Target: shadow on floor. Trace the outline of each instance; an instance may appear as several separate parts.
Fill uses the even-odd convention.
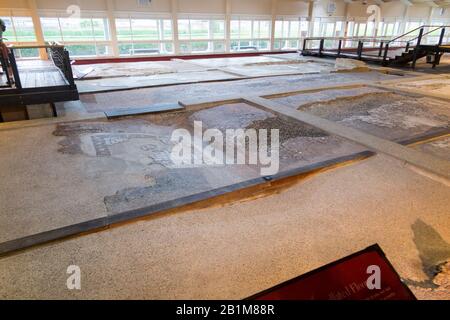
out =
[[[424,273],[428,276],[428,279],[424,281],[417,281],[406,279],[405,282],[409,285],[425,288],[437,288],[437,285],[433,282],[433,278],[440,272],[443,265],[450,257],[450,244],[445,241],[435,229],[420,219],[418,219],[411,225],[414,235],[413,240],[419,252],[419,256],[421,260]]]

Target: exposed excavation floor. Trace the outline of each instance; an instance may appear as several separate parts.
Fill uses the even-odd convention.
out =
[[[436,273],[450,258],[450,181],[438,172],[418,170],[399,155],[371,149],[366,141],[369,134],[401,149],[438,159],[445,169],[449,162],[450,106],[445,87],[448,79],[442,75],[424,75],[380,68],[367,71],[337,70],[329,60],[307,60],[294,54],[254,57],[98,65],[76,83],[82,92],[80,101],[57,104],[58,118],[0,124],[0,169],[2,176],[0,189],[0,298],[243,298],[288,279],[376,243],[381,246],[396,269],[419,298],[450,298],[446,272]],[[269,166],[261,164],[210,165],[206,163],[178,166],[170,156],[177,141],[170,141],[174,130],[183,129],[192,136],[195,132],[194,121],[201,123],[203,132],[208,129],[259,129],[279,129],[279,170],[274,174],[261,173]],[[320,128],[271,111],[251,101],[251,97],[281,105],[282,109],[330,120]],[[71,264],[80,265],[83,275],[83,289],[79,292],[66,290],[66,267]],[[153,108],[177,108],[170,112],[154,113],[107,119],[104,112],[125,112]],[[76,68],[81,74],[93,66],[80,65]],[[343,126],[344,133],[333,131],[336,123]],[[208,145],[204,142],[193,146],[194,152]],[[249,153],[259,156],[261,149],[256,148]],[[224,155],[225,150],[216,148],[214,153]],[[344,131],[356,130],[350,137]]]
[[[0,259],[0,298],[114,298],[137,299],[240,299],[376,243],[380,245],[402,278],[417,285],[409,285],[418,298],[450,299],[448,286],[433,286],[431,271],[444,260],[450,258],[450,223],[448,209],[450,189],[404,168],[400,163],[385,157],[377,156],[366,161],[311,177],[282,192],[254,200],[201,210],[197,209],[160,216],[62,242],[50,244]],[[82,273],[82,290],[66,290],[67,265],[79,265]]]
[[[245,95],[250,93],[254,95],[259,95],[307,89],[329,85],[337,85],[396,79],[402,77],[376,72],[356,72],[352,73],[333,73],[313,75],[292,76],[281,76],[256,79],[194,84],[185,84],[174,86],[170,86],[132,90],[91,94],[83,94],[80,98],[86,108],[90,112],[95,112],[127,108],[146,107],[153,104],[166,103],[176,103],[180,100],[188,98],[219,97],[225,95]]]

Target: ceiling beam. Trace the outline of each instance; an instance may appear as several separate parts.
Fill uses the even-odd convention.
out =
[[[439,8],[440,6],[433,1],[428,1],[430,2],[426,2],[432,7],[435,8]]]

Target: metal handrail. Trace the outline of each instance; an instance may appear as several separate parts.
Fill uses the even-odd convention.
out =
[[[436,28],[432,30],[431,30],[426,33],[422,34],[422,38],[427,35],[433,32],[446,27],[448,26],[441,26]],[[414,38],[409,40],[408,42],[414,41],[415,40],[419,38],[419,36],[418,36]]]
[[[438,29],[432,31],[435,31],[441,28],[450,27],[450,25],[444,25],[440,26],[432,25],[422,25],[399,36],[391,40],[386,44],[388,44],[391,42],[396,41],[396,40],[401,38],[415,31],[419,30],[423,28],[436,28]],[[418,38],[420,36],[417,36],[417,37],[406,42],[409,42],[414,40]]]
[[[305,37],[304,40],[322,40],[320,39],[329,40],[358,40],[362,39],[373,40],[378,40],[378,39],[382,40],[386,40],[387,37]]]
[[[61,48],[65,46],[58,43],[51,43],[53,44],[37,45],[8,45],[8,48],[11,49],[15,50],[16,48],[17,50],[24,49],[44,49]]]

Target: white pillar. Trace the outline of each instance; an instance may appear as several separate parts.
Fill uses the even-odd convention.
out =
[[[171,5],[172,23],[173,37],[174,51],[175,55],[180,53],[180,48],[178,32],[178,0],[171,0]]]
[[[349,18],[349,3],[347,2],[345,2],[344,16],[345,16],[344,28],[344,32],[343,36],[346,37],[348,36],[348,32]]]
[[[272,0],[271,7],[271,25],[270,44],[270,50],[273,51],[274,51],[275,33],[275,29],[277,10],[277,0]]]
[[[231,24],[231,0],[226,0],[225,5],[225,50],[226,52],[230,52],[231,50],[231,30],[230,32]]]
[[[42,27],[39,16],[37,10],[36,0],[28,0],[28,5],[34,27],[37,43],[39,45],[45,45],[45,42],[43,34]],[[45,48],[41,48],[40,50],[39,48],[39,55],[41,60],[47,60],[48,58],[47,52],[46,52]]]
[[[310,0],[308,4],[308,36],[311,37],[313,36],[313,27],[314,25],[313,20],[314,2],[315,1]]]
[[[404,3],[405,6],[403,16],[403,20],[401,24],[400,25],[399,32],[398,30],[399,35],[404,34],[406,31],[406,24],[408,20],[410,8],[410,4],[406,3]]]
[[[115,11],[115,4],[114,0],[107,0],[106,5],[107,3],[107,16],[109,29],[109,33],[112,49],[113,55],[115,56],[119,56],[120,54],[118,45],[117,32],[114,13]]]
[[[434,12],[435,7],[431,6],[430,6],[428,19],[427,20],[428,25],[433,25],[432,20]]]

